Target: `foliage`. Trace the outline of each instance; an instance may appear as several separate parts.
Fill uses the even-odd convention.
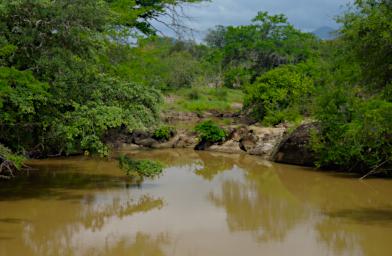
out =
[[[111,50],[110,60],[106,60],[106,68],[111,70],[125,79],[129,79],[141,84],[163,90],[172,90],[184,87],[191,87],[200,76],[203,76],[204,69],[198,57],[200,49],[192,42],[176,40],[171,38],[161,37],[151,37],[147,38],[138,38],[137,47],[122,46],[123,50],[115,49]],[[113,70],[113,61],[117,61],[117,67]]]
[[[175,130],[173,127],[164,125],[155,130],[153,134],[153,138],[159,141],[167,141],[175,134]]]
[[[227,136],[227,134],[225,130],[221,128],[211,120],[207,120],[199,124],[195,127],[195,130],[198,134],[198,136],[201,141],[215,143],[224,141]]]
[[[391,77],[391,51],[390,47],[391,6],[388,1],[366,0],[358,0],[346,14],[338,20],[343,23],[340,33],[340,38],[335,42],[328,58],[325,73],[330,74],[328,78],[323,81],[327,83],[324,88],[320,88],[315,105],[315,117],[320,121],[321,129],[320,134],[314,134],[312,146],[319,158],[318,165],[322,167],[327,166],[336,166],[349,171],[362,172],[371,170],[368,174],[383,173],[389,172],[392,165],[392,113],[392,107],[389,94]]]
[[[252,76],[251,71],[241,67],[233,67],[229,69],[224,73],[224,85],[229,88],[239,88],[250,83],[252,79]]]
[[[252,24],[236,27],[232,26],[226,27],[219,26],[209,32],[206,37],[205,41],[213,50],[210,54],[212,59],[218,59],[218,61],[225,71],[225,85],[231,87],[243,86],[249,82],[253,82],[255,78],[267,71],[284,64],[294,64],[303,62],[313,57],[316,52],[317,40],[313,35],[301,32],[288,23],[287,18],[283,15],[270,15],[266,12],[259,12],[257,16],[252,20]]]
[[[40,82],[36,80],[31,71],[20,71],[14,68],[4,67],[0,67],[0,120],[2,120],[3,124],[15,125],[29,116],[36,114],[40,104],[44,104],[46,100],[48,85]]]
[[[392,5],[390,1],[384,0],[356,0],[354,6],[343,16],[339,20],[343,26],[340,32],[346,49],[350,53],[350,57],[356,61],[361,67],[362,73],[368,86],[375,88],[383,88],[392,82],[392,35],[391,31],[392,27]]]
[[[193,112],[216,111],[237,111],[231,106],[236,103],[241,105],[243,99],[243,95],[242,91],[237,89],[221,88],[195,87],[190,88],[184,88],[177,90],[175,94],[176,98],[175,102],[164,107],[171,109],[178,111]]]
[[[15,171],[19,171],[21,170],[26,159],[22,156],[18,155],[12,153],[11,150],[0,144],[0,179],[9,179],[15,176]]]
[[[202,94],[200,89],[198,88],[192,88],[188,95],[188,98],[191,100],[199,100],[201,98],[201,94]]]
[[[142,180],[144,178],[153,178],[161,174],[163,170],[163,165],[160,163],[155,161],[147,160],[139,160],[131,159],[130,157],[126,156],[120,156],[119,161],[120,168],[124,170],[127,176],[131,176],[130,177],[138,180]]]
[[[318,163],[319,166],[338,166],[349,169],[357,169],[354,171],[362,171],[377,167],[384,167],[391,163],[392,159],[392,103],[387,102],[376,98],[365,100],[357,97],[352,90],[346,88],[338,87],[336,88],[327,88],[329,90],[320,96],[317,105],[316,117],[321,123],[321,135],[313,135],[313,147],[320,159]]]
[[[292,121],[301,114],[303,114],[300,108],[300,104],[304,104],[306,99],[311,95],[314,86],[312,79],[302,72],[298,66],[294,66],[286,65],[272,70],[257,78],[256,82],[246,88],[245,93],[244,107],[250,109],[255,117],[267,124],[275,125],[281,122],[288,121]]]
[[[5,160],[11,161],[17,170],[20,170],[22,167],[25,160],[26,160],[25,157],[18,155],[12,153],[11,150],[0,144],[0,159],[1,157],[3,161],[7,161]]]
[[[183,4],[191,4],[201,2],[204,0],[156,0],[142,1],[138,0],[134,1],[124,0],[105,0],[109,5],[114,14],[114,24],[118,26],[122,26],[126,28],[136,29],[141,32],[145,34],[149,34],[157,32],[154,26],[152,25],[151,20],[157,20],[161,22],[165,22],[158,18],[163,15],[168,15],[177,23],[180,16],[175,10],[175,8]],[[177,29],[175,26],[171,29]]]
[[[102,137],[109,128],[124,127],[130,130],[153,125],[158,118],[159,106],[162,101],[159,92],[152,88],[135,83],[129,76],[125,76],[120,56],[130,50],[129,46],[124,46],[120,41],[121,34],[119,25],[138,29],[137,23],[147,21],[147,17],[161,13],[172,4],[176,5],[182,2],[196,2],[194,1],[154,1],[154,4],[142,3],[143,8],[139,8],[134,1],[98,1],[92,0],[80,1],[48,1],[44,0],[34,1],[6,1],[0,5],[0,108],[1,124],[0,141],[15,151],[34,154],[38,150],[40,155],[86,151],[107,155],[107,148],[102,142]],[[123,4],[127,4],[128,9],[121,10],[116,8]],[[126,13],[131,20],[126,21]]]

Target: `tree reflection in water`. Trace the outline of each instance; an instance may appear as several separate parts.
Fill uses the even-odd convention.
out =
[[[154,198],[147,195],[142,195],[139,199],[135,200],[130,195],[107,193],[99,194],[93,199],[89,198],[72,207],[58,214],[65,217],[59,219],[57,214],[55,223],[51,223],[50,219],[37,223],[25,223],[23,230],[23,237],[24,241],[30,248],[34,255],[104,255],[110,252],[118,252],[130,249],[133,250],[123,255],[143,255],[142,251],[149,255],[164,255],[160,247],[169,242],[168,236],[164,234],[160,234],[153,237],[139,232],[135,234],[132,231],[132,225],[128,223],[127,219],[133,215],[148,212],[154,210],[158,210],[164,206],[163,200]],[[53,225],[53,228],[48,229],[46,225]],[[55,213],[51,211],[48,218]]]

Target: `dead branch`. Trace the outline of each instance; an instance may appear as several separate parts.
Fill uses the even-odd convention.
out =
[[[379,169],[391,160],[389,159],[388,159],[376,166],[370,171],[365,175],[360,178],[360,180],[363,180],[368,177],[372,175],[384,172],[384,170]]]

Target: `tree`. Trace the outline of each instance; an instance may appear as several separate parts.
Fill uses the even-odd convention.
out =
[[[287,121],[292,121],[299,117],[303,112],[300,106],[304,105],[314,89],[313,80],[302,71],[300,66],[286,65],[274,69],[260,76],[255,83],[246,87],[245,93],[244,107],[248,109],[252,112],[254,117],[268,125],[275,125]]]
[[[283,15],[270,15],[266,12],[259,12],[250,25],[238,26],[237,27],[231,26],[226,27],[218,26],[214,30],[210,30],[205,39],[208,44],[216,50],[210,54],[217,58],[221,58],[221,64],[227,72],[226,85],[229,86],[234,81],[240,81],[241,85],[255,81],[256,77],[267,71],[282,65],[304,62],[310,58],[315,54],[315,48],[317,41],[313,35],[301,32],[288,23],[287,18]],[[241,73],[241,77],[233,77],[233,70],[237,73]],[[245,77],[250,77],[247,79],[242,79]]]
[[[182,15],[181,5],[201,2],[206,0],[104,0],[109,3],[111,10],[115,11],[115,21],[117,25],[126,27],[127,28],[136,29],[145,34],[152,34],[158,31],[152,24],[151,21],[156,21],[164,25],[177,32],[185,27],[180,22]],[[168,18],[172,22],[167,23],[163,18]]]
[[[102,142],[103,135],[110,129],[125,127],[130,130],[153,125],[157,121],[161,99],[160,93],[156,89],[137,84],[128,77],[116,75],[117,66],[114,62],[110,70],[104,60],[110,60],[113,49],[129,51],[122,43],[131,34],[127,33],[134,28],[145,33],[153,33],[153,29],[148,25],[150,20],[166,13],[169,8],[178,7],[180,4],[198,2],[193,0],[132,1],[118,0],[62,0],[58,1],[38,0],[23,0],[19,1],[7,1],[0,4],[0,108],[1,112],[0,129],[0,142],[18,152],[30,152],[33,156],[86,151],[107,154],[107,148]]]
[[[390,96],[392,55],[391,48],[392,39],[391,28],[391,1],[367,0],[357,0],[350,10],[339,19],[343,25],[333,53],[329,61],[333,63],[326,72],[331,74],[328,82],[316,99],[315,117],[319,120],[321,131],[313,136],[313,148],[319,157],[318,165],[322,167],[329,166],[339,167],[345,170],[364,173],[369,172],[365,176],[378,173],[391,173],[392,159],[392,105]]]
[[[388,0],[356,0],[350,11],[348,12],[339,19],[343,26],[340,32],[344,41],[347,51],[356,62],[358,62],[362,70],[364,82],[374,89],[383,89],[388,86],[391,91],[392,75],[392,3]]]

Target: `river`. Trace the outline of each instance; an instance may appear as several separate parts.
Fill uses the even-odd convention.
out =
[[[82,255],[148,256],[163,255],[171,256],[270,255],[310,256],[321,255],[392,255],[392,180],[382,179],[359,180],[350,176],[331,172],[320,172],[307,168],[270,163],[257,157],[245,155],[232,155],[184,150],[160,150],[128,153],[136,158],[160,160],[166,167],[163,174],[154,180],[147,180],[139,186],[131,183],[118,167],[116,161],[96,158],[77,157],[32,161],[28,163],[37,170],[15,180],[0,183],[0,255],[30,256]]]

